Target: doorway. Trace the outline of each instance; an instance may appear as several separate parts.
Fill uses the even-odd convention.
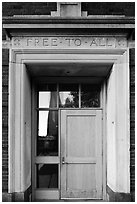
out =
[[[102,187],[103,189],[102,182],[102,110],[62,110],[61,113],[61,198],[94,199],[102,199],[103,195],[102,194]]]
[[[9,113],[10,118],[9,123],[9,161],[10,165],[9,172],[9,193],[16,192],[25,192],[26,189],[32,189],[32,201],[36,198],[41,199],[61,199],[61,172],[60,129],[60,111],[64,109],[67,110],[67,107],[59,107],[59,94],[57,94],[57,107],[46,107],[42,108],[38,107],[38,87],[44,87],[44,83],[51,84],[58,84],[57,93],[59,93],[60,87],[60,83],[63,84],[62,89],[65,88],[64,84],[78,84],[78,93],[76,103],[70,103],[71,105],[78,104],[78,106],[69,108],[70,109],[82,110],[91,109],[102,110],[103,114],[102,137],[103,148],[102,152],[103,162],[103,200],[106,200],[106,186],[114,187],[117,192],[130,192],[130,174],[128,170],[128,167],[130,163],[129,140],[129,113],[129,86],[129,77],[128,50],[116,49],[106,49],[90,50],[85,53],[84,49],[78,50],[65,50],[48,51],[36,49],[24,49],[22,54],[22,50],[13,50],[11,57],[16,63],[10,63],[9,76],[10,76]],[[47,156],[37,155],[38,122],[39,112],[44,112],[44,109],[49,115],[49,112],[58,111],[58,146],[58,155]],[[108,77],[106,88],[103,85],[100,91],[100,104],[96,107],[87,107],[87,102],[82,106],[83,102],[82,95],[80,98],[80,92],[82,92],[82,83],[90,84],[90,87],[102,85],[107,77]],[[38,187],[37,179],[41,165],[44,165],[43,169],[51,166],[56,171],[57,177],[55,175],[51,178],[56,178],[56,186],[58,187],[52,188]],[[48,154],[53,152],[48,150]],[[33,87],[32,84],[33,79],[34,80]]]
[[[102,156],[103,151],[102,142],[102,100],[101,85],[99,84],[86,83],[82,82],[68,83],[53,83],[51,79],[49,83],[36,83],[33,93],[33,113],[34,123],[33,121],[34,131],[32,152],[32,174],[33,196],[34,200],[51,199],[103,199],[103,160]],[[45,79],[46,82],[49,80]]]

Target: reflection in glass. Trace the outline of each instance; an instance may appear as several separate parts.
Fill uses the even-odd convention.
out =
[[[57,156],[58,154],[58,111],[54,111],[51,110],[47,111],[39,111],[39,118],[38,129],[39,127],[37,142],[37,155],[42,156]]]
[[[37,167],[37,188],[58,188],[58,165],[56,164],[38,164]]]
[[[100,107],[100,87],[95,86],[97,87],[92,86],[94,85],[88,84],[83,84],[81,87],[81,106],[82,108],[93,107]]]
[[[60,85],[59,88],[59,107],[62,108],[77,108],[79,105],[79,98],[78,85],[72,84],[62,84],[64,85]]]
[[[56,85],[52,84],[48,85],[45,85],[44,87],[44,91],[39,91],[39,108],[52,108],[57,107],[57,96]]]

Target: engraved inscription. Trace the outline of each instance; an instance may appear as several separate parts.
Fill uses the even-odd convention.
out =
[[[54,49],[58,48],[59,49],[75,49],[80,48],[84,49],[101,48],[123,48],[127,47],[127,43],[126,38],[118,37],[94,37],[86,36],[84,37],[80,36],[62,37],[58,36],[60,37],[13,37],[12,42],[12,47],[15,48],[37,48]]]

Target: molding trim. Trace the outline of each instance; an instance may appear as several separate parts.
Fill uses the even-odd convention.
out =
[[[135,23],[135,19],[134,17],[112,16],[114,15],[110,16],[95,16],[95,15],[87,17],[73,17],[75,18],[67,17],[56,17],[58,16],[52,17],[46,16],[46,15],[41,17],[39,16],[33,16],[35,17],[28,15],[30,16],[25,16],[21,15],[23,16],[5,17],[3,17],[3,24],[40,24],[52,24],[56,23],[61,24],[133,24]]]

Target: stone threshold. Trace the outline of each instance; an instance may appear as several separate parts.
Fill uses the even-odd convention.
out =
[[[34,201],[35,202],[108,202],[104,200],[92,199],[93,200],[89,199],[67,199],[55,200],[49,199],[51,200],[47,199],[46,200],[44,199],[40,199],[42,200],[39,199]]]

